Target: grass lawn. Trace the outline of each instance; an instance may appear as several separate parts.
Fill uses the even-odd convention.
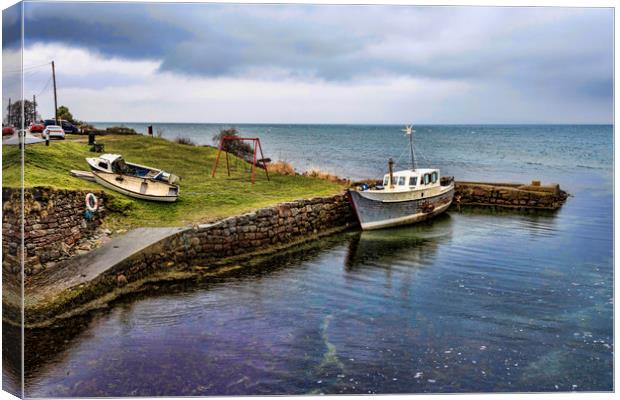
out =
[[[336,194],[344,189],[343,185],[311,177],[270,174],[271,181],[267,181],[263,170],[256,169],[256,183],[251,185],[249,164],[231,156],[231,177],[227,176],[224,152],[221,157],[216,177],[212,178],[211,173],[218,150],[212,148],[178,144],[165,140],[138,135],[116,136],[99,136],[97,142],[105,144],[105,152],[122,154],[127,161],[163,169],[181,177],[181,193],[176,203],[156,203],[127,197],[102,187],[95,183],[72,177],[69,170],[89,170],[85,158],[95,156],[90,150],[85,136],[67,135],[67,141],[52,141],[48,148],[43,144],[27,145],[25,152],[25,187],[50,186],[58,188],[104,190],[112,197],[107,207],[111,211],[106,218],[106,224],[113,229],[150,226],[181,226],[193,223],[204,222],[222,217],[241,213],[272,204],[303,198]],[[19,149],[15,146],[3,146],[3,187],[19,187],[20,178]]]

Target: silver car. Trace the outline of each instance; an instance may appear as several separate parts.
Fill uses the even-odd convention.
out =
[[[49,137],[50,139],[52,138],[65,139],[65,133],[62,127],[55,125],[50,125],[46,126],[43,132],[43,136],[44,138]]]

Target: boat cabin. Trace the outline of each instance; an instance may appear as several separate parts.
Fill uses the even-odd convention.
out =
[[[385,174],[383,180],[383,190],[390,191],[408,191],[420,189],[426,189],[440,186],[440,173],[438,169],[416,169],[414,170],[405,170],[394,172],[392,175],[392,182],[390,182],[390,174]]]
[[[124,163],[121,155],[117,154],[103,154],[96,159],[96,166],[101,170],[110,173],[115,173],[119,171],[119,167],[118,165],[119,161]]]
[[[105,172],[126,175],[130,175],[154,179],[159,179],[163,176],[163,172],[159,170],[153,169],[136,164],[129,164],[125,162],[121,155],[117,154],[104,154],[94,159],[88,159],[96,164],[95,167],[100,170]]]

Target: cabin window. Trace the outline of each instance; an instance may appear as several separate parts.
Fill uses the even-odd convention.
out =
[[[409,182],[409,186],[416,186],[417,182],[417,177],[410,177]]]
[[[107,163],[103,162],[99,162],[98,164],[100,168],[105,169],[109,168],[108,167]]]
[[[400,186],[404,186],[406,182],[406,178],[404,176],[400,176],[398,179],[398,185]]]
[[[427,185],[430,183],[430,176],[429,174],[425,174],[424,177],[424,184]]]
[[[383,182],[383,186],[388,186],[389,182],[389,177],[387,176],[385,176]]]
[[[437,176],[438,176],[437,172],[433,172],[431,175],[432,179],[432,183],[436,183],[437,181]]]

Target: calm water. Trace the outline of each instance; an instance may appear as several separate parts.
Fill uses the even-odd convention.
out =
[[[27,366],[27,394],[33,396],[170,395],[536,391],[608,391],[613,389],[613,249],[612,126],[427,126],[417,128],[418,149],[445,173],[465,179],[557,181],[574,196],[556,213],[505,213],[476,210],[452,212],[428,223],[411,227],[366,233],[352,232],[334,236],[294,253],[281,255],[264,266],[209,282],[160,287],[58,330],[30,333]],[[318,165],[355,178],[381,174],[387,156],[398,157],[405,141],[397,126],[293,126],[239,125],[242,133],[259,135],[270,157],[288,159],[301,169]],[[218,125],[162,125],[166,136],[187,136],[207,144]]]
[[[604,170],[611,173],[613,160],[612,137],[612,126],[530,125],[450,125],[446,126],[416,126],[415,141],[420,166],[430,165],[440,167],[444,175],[452,175],[462,179],[527,179],[535,177],[568,183],[576,170]],[[238,124],[153,124],[154,130],[161,129],[165,138],[187,137],[199,144],[215,144],[212,138],[221,128],[234,127],[244,136],[260,137],[266,157],[289,161],[300,171],[312,168],[319,168],[353,179],[383,176],[387,168],[387,160],[390,156],[403,168],[409,164],[409,148],[401,126],[329,125],[260,125]],[[128,124],[123,124],[142,133],[147,133],[147,124]],[[122,123],[97,123],[97,127],[117,126]]]

